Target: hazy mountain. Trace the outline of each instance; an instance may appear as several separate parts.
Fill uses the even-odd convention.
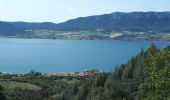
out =
[[[12,22],[9,24],[11,24],[17,27],[18,28],[26,30],[40,30],[45,29],[52,30],[56,29],[56,24],[49,22],[37,23],[33,22],[35,23],[20,22]]]
[[[16,27],[16,26],[11,24],[7,22],[4,22],[0,21],[0,35],[15,35],[20,34],[24,32],[25,31],[21,29]]]
[[[149,31],[151,30],[165,32],[170,32],[170,12],[133,12],[129,13],[117,12],[113,12],[115,13],[100,15],[96,16],[82,17],[66,21],[66,22],[61,23],[57,24],[49,22],[40,23],[36,23],[18,22],[0,22],[0,35],[12,35],[21,34],[25,33],[25,30],[47,30],[66,31],[104,31],[108,32],[113,31]]]
[[[17,35],[26,34],[26,30],[55,30],[56,28],[56,24],[50,22],[36,23],[20,22],[6,22],[0,21],[0,35],[7,36],[12,36]]]
[[[73,19],[63,23],[57,24],[57,29],[60,30],[65,30],[69,31],[78,30],[90,30],[94,31],[98,30],[113,31],[146,31],[150,30],[163,31],[170,31],[170,12],[134,12],[128,13],[117,12],[109,14],[108,14],[96,16],[82,17],[75,19]]]

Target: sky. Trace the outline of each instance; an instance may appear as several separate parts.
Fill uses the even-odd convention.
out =
[[[121,12],[125,12],[142,11],[146,12],[147,11],[170,11],[170,0],[0,0],[0,20],[3,21],[8,21],[12,22],[17,21],[36,22],[51,22],[58,23],[62,22],[79,17],[82,17],[94,15],[106,14],[118,11]]]

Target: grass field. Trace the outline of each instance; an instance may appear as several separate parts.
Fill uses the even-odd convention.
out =
[[[3,81],[5,82],[0,82],[0,86],[1,84],[5,89],[6,90],[14,90],[15,88],[19,88],[25,90],[23,89],[37,90],[41,90],[41,87],[38,86],[30,83],[19,82],[9,81]]]

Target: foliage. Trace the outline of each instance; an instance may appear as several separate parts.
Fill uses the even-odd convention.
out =
[[[4,94],[4,89],[1,85],[0,88],[0,100],[6,100],[6,98]]]
[[[119,66],[117,66],[113,72],[102,72],[96,71],[92,74],[88,76],[47,76],[42,74],[38,72],[32,71],[25,75],[3,74],[1,73],[0,77],[1,79],[0,85],[4,86],[0,88],[0,96],[1,100],[6,100],[4,99],[13,100],[141,100],[139,99],[146,100],[166,100],[170,99],[170,46],[163,49],[158,49],[155,45],[151,45],[148,49],[144,50],[142,49],[140,53],[136,56],[131,58],[127,64],[123,64]]]

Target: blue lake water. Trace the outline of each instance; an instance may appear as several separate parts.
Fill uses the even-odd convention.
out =
[[[24,73],[28,72],[32,70],[48,73],[53,72],[68,72],[83,71],[87,69],[91,69],[96,68],[100,70],[108,71],[115,68],[115,66],[120,64],[125,63],[133,56],[134,56],[140,52],[141,48],[145,48],[152,44],[153,43],[159,47],[162,48],[168,45],[170,45],[170,43],[160,42],[138,41],[132,41],[110,40],[59,40],[37,39],[0,39],[0,71],[2,72],[19,73]]]

